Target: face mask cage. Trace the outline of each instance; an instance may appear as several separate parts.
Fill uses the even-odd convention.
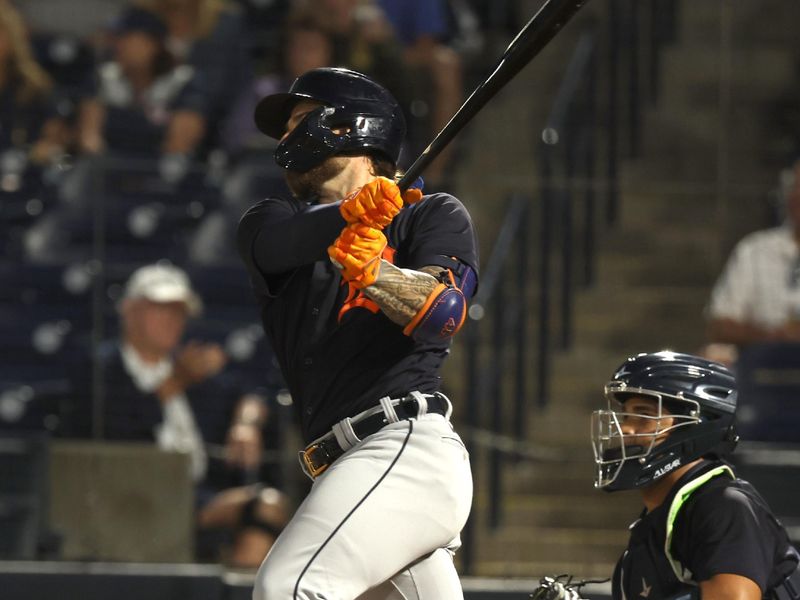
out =
[[[600,488],[606,487],[615,481],[628,461],[637,461],[641,466],[646,465],[653,450],[664,441],[671,432],[700,422],[700,407],[698,402],[678,396],[658,393],[638,388],[629,388],[622,382],[609,382],[605,389],[607,409],[595,411],[592,415],[591,427],[592,443],[596,467],[595,487]],[[644,413],[624,411],[620,393],[630,396],[640,396],[654,400],[653,409]],[[687,409],[676,414],[664,408],[665,401],[669,404],[678,401]]]

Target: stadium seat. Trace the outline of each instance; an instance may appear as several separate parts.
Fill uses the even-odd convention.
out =
[[[742,442],[731,457],[739,476],[753,484],[768,503],[775,514],[785,525],[794,544],[800,543],[800,487],[800,444],[786,444],[763,442]]]
[[[773,344],[756,344],[742,348],[736,366],[736,372],[739,394],[739,407],[737,413],[738,427],[742,439],[749,441],[761,441],[791,443],[800,443],[800,344],[777,343]]]

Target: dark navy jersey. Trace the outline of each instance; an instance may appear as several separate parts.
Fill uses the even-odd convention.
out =
[[[791,545],[786,531],[773,515],[765,502],[749,483],[723,473],[702,484],[692,493],[681,507],[674,522],[671,547],[672,556],[683,569],[682,577],[692,582],[703,582],[718,574],[734,574],[746,577],[758,584],[765,596],[794,571],[798,562],[798,555]],[[651,512],[645,514],[632,526],[628,548],[618,564],[613,579],[613,596],[615,600],[637,598],[648,595],[652,598],[672,597],[691,583],[681,583],[670,564],[665,553],[668,512],[677,491],[688,483],[724,463],[716,461],[704,461],[681,477],[663,503]]]
[[[327,249],[345,225],[337,204],[312,206],[292,200],[270,198],[257,204],[242,217],[238,233],[239,250],[248,269],[261,309],[262,321],[300,416],[303,437],[308,442],[328,432],[337,421],[377,405],[382,396],[401,397],[411,391],[433,392],[440,389],[440,367],[449,350],[450,343],[432,344],[418,343],[402,333],[402,327],[388,320],[375,303],[345,283],[327,257]],[[383,256],[401,268],[417,269],[430,265],[452,268],[459,263],[473,268],[477,275],[478,257],[475,234],[469,214],[459,200],[447,194],[431,194],[413,206],[404,208],[385,231],[391,251]]]

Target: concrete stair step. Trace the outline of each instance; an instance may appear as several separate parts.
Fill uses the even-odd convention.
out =
[[[548,496],[566,494],[574,496],[594,499],[599,492],[593,486],[594,469],[589,441],[588,426],[584,432],[584,440],[581,448],[565,449],[564,452],[574,456],[579,455],[582,460],[576,459],[567,464],[560,462],[524,462],[510,467],[504,471],[504,484],[507,491],[513,494],[528,494],[540,496]]]
[[[583,563],[571,560],[561,561],[533,561],[527,560],[523,557],[515,557],[502,560],[487,559],[478,563],[479,574],[484,577],[511,578],[532,578],[536,580],[544,576],[550,576],[567,573],[574,575],[576,579],[604,579],[610,577],[614,571],[615,562],[605,561],[600,563],[595,557]]]
[[[796,30],[793,25],[800,16],[797,5],[790,0],[737,0],[737,2],[702,2],[682,3],[679,12],[679,33],[681,40],[717,40],[720,35],[720,27],[726,18],[730,18],[731,34],[738,43],[744,46],[756,44],[791,45],[796,39]],[[727,17],[723,17],[723,8],[727,11]]]
[[[785,83],[785,78],[793,73],[794,65],[791,45],[777,44],[773,46],[732,44],[723,54],[718,38],[707,40],[686,40],[679,44],[666,47],[662,55],[663,81],[672,83],[673,92],[668,92],[666,85],[663,89],[665,94],[686,92],[694,84],[704,85],[718,81],[723,59],[731,66],[728,80],[731,84],[745,89],[752,86],[779,86]]]
[[[597,265],[598,281],[605,280],[618,285],[633,285],[640,289],[665,286],[675,289],[686,288],[703,288],[711,285],[716,277],[719,266],[719,258],[709,253],[701,254],[688,251],[666,251],[660,254],[640,253],[636,248],[631,248],[626,256],[622,248],[610,256],[600,256]],[[682,269],[676,269],[676,265],[682,265]],[[631,296],[635,295],[632,290]]]
[[[676,189],[676,185],[652,185],[645,187],[638,181],[623,181],[621,191],[625,200],[621,207],[619,223],[607,238],[617,238],[617,229],[630,230],[639,235],[652,229],[661,229],[668,228],[683,232],[708,229],[708,224],[717,219],[718,211],[716,200],[716,187],[710,184],[694,189]],[[758,186],[757,190],[761,191],[765,188]]]
[[[658,152],[651,151],[621,165],[622,180],[642,182],[650,180],[653,186],[674,187],[676,182],[680,182],[687,190],[706,189],[712,185],[718,184],[719,161],[716,149],[710,150],[688,144],[669,146]],[[754,184],[774,181],[776,171],[771,163],[765,171],[766,158],[759,154],[760,143],[753,139],[753,150],[751,154],[738,152],[728,154],[725,185],[730,189],[745,188],[753,188]],[[644,130],[643,136],[658,137]]]
[[[493,534],[486,535],[481,542],[477,556],[478,560],[512,560],[521,557],[534,562],[553,561],[573,561],[584,563],[600,558],[611,562],[625,550],[628,534],[626,527],[591,530],[560,528],[556,529],[544,528],[528,528],[516,527],[503,529]]]
[[[585,497],[566,494],[554,494],[546,496],[520,495],[508,496],[503,511],[503,525],[513,528],[562,527],[574,529],[605,529],[626,528],[637,516],[642,504],[635,494],[608,494],[597,490],[595,498],[589,503]],[[486,505],[477,494],[476,499],[476,506]]]
[[[765,103],[761,102],[746,104],[736,100],[729,115],[721,115],[719,105],[715,102],[690,107],[666,105],[659,110],[649,110],[645,113],[642,123],[642,155],[669,153],[681,151],[695,156],[706,155],[715,155],[721,143],[721,128],[724,128],[724,143],[731,160],[753,162],[754,152],[764,138],[765,119],[753,118],[753,114],[763,114]],[[725,122],[724,118],[728,119],[733,126]]]
[[[632,297],[638,289],[662,289],[673,290],[678,295],[692,289],[704,289],[712,284],[718,269],[718,258],[714,255],[696,253],[689,249],[664,250],[660,253],[652,252],[632,245],[627,251],[623,248],[616,249],[613,254],[599,257],[597,264],[597,281],[606,280],[605,290],[611,292],[612,288],[634,287],[629,291]],[[588,289],[589,298],[600,294]]]
[[[628,354],[638,352],[649,352],[663,350],[670,350],[678,352],[697,353],[705,342],[704,324],[700,316],[693,322],[686,318],[677,323],[652,323],[648,325],[643,324],[638,330],[614,332],[601,336],[586,335],[581,338],[608,351],[622,348],[626,349]],[[659,330],[657,326],[664,326],[666,330]]]

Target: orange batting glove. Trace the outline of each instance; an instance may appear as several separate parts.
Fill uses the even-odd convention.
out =
[[[385,177],[378,177],[367,184],[343,200],[340,206],[340,211],[344,219],[349,223],[355,223],[360,222],[373,228],[381,229],[387,226],[405,204],[411,204],[419,200],[423,194],[417,189],[409,190],[402,195],[395,182]]]
[[[357,289],[362,289],[374,283],[379,274],[381,257],[387,245],[387,239],[380,230],[361,223],[351,223],[343,229],[340,235],[328,249],[328,254],[332,263],[341,270],[342,278],[354,285]]]

